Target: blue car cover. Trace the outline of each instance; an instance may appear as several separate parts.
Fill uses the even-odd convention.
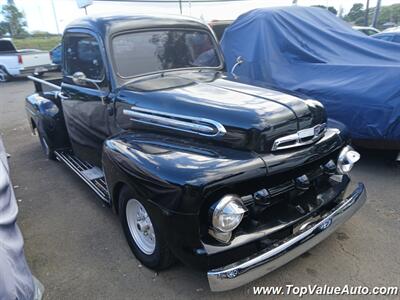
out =
[[[372,38],[354,30],[345,22],[326,10],[318,8],[292,6],[292,7],[258,9],[250,11],[242,15],[225,30],[221,43],[228,70],[232,68],[240,55],[245,61],[235,69],[235,74],[240,78],[250,80],[256,84],[264,84],[306,95],[323,103],[330,118],[336,119],[347,126],[352,137],[359,140],[400,141],[400,45]]]

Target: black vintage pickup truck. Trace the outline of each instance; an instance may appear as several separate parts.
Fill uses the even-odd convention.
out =
[[[345,129],[328,121],[323,107],[318,101],[300,98],[275,90],[249,84],[224,71],[224,61],[214,35],[208,26],[191,18],[168,16],[120,16],[85,17],[74,22],[65,29],[63,40],[63,77],[49,82],[35,78],[36,93],[26,98],[26,109],[32,129],[37,131],[46,156],[63,162],[76,173],[119,215],[126,238],[134,254],[145,266],[157,270],[165,269],[178,259],[186,264],[205,271],[212,291],[223,291],[243,285],[275,269],[303,253],[324,239],[359,209],[367,199],[364,185],[360,183],[349,194],[345,193],[350,181],[348,174],[360,155],[348,145]]]

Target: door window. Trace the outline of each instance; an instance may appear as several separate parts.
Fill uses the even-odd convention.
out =
[[[86,34],[67,34],[64,39],[65,70],[66,76],[71,76],[77,72],[83,72],[87,78],[100,81],[104,79],[104,67],[98,42],[93,36]]]

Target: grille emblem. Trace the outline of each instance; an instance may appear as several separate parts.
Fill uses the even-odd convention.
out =
[[[325,132],[327,127],[325,122],[324,124],[319,124],[311,128],[304,129],[292,134],[276,139],[274,142],[271,150],[273,151],[292,148],[310,144],[315,142],[322,137]]]
[[[325,220],[318,226],[320,227],[318,227],[321,231],[326,229],[331,226],[332,222],[332,220],[333,219],[329,218]]]

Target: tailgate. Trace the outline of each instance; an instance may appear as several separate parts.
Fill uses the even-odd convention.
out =
[[[32,52],[21,52],[23,67],[26,68],[38,67],[51,64],[51,62],[49,52],[44,52],[34,51]]]

